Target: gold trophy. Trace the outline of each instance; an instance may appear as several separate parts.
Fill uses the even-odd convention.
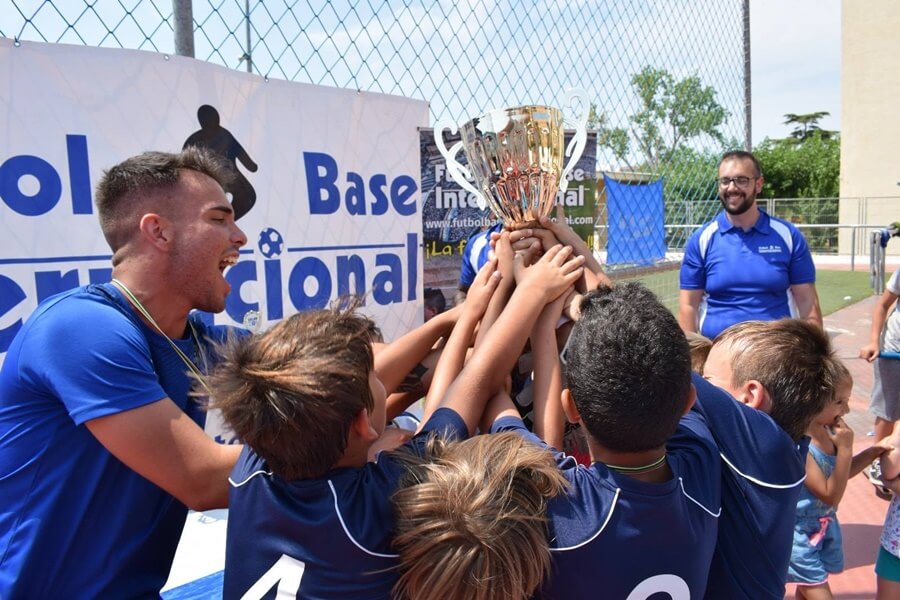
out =
[[[538,226],[538,218],[550,214],[560,192],[565,192],[568,185],[568,175],[581,156],[586,144],[586,125],[588,113],[588,99],[585,91],[569,90],[564,106],[572,108],[573,117],[557,108],[546,106],[523,106],[494,110],[470,120],[461,126],[461,139],[448,150],[443,139],[443,129],[457,130],[456,124],[440,120],[433,130],[437,147],[446,160],[448,173],[457,184],[477,197],[480,208],[489,206],[496,217],[502,219],[506,229],[513,230]],[[564,147],[564,121],[576,130],[568,148]],[[464,150],[468,165],[468,169],[456,160],[460,149]],[[563,167],[564,154],[570,158]]]

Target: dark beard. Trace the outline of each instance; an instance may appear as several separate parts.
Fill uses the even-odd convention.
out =
[[[752,198],[745,195],[741,203],[735,208],[730,208],[723,197],[719,195],[720,202],[727,213],[733,216],[738,216],[745,213],[754,205],[755,197]]]

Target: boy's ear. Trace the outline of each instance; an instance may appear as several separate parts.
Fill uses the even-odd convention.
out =
[[[762,383],[754,379],[750,379],[740,386],[740,396],[738,400],[762,412],[770,413],[772,408],[772,402],[770,396]]]
[[[356,437],[363,441],[371,443],[379,437],[378,432],[373,428],[370,420],[368,411],[363,407],[353,419],[350,430],[350,437]]]
[[[563,388],[561,395],[561,401],[564,412],[568,421],[573,424],[578,424],[581,420],[580,413],[575,405],[574,401],[568,388]]]
[[[691,410],[694,405],[696,401],[697,396],[696,387],[691,383],[688,396],[685,406],[683,414],[687,414]]]

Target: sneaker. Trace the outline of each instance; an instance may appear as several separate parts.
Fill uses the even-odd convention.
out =
[[[881,473],[880,460],[876,459],[877,460],[873,461],[866,471],[866,475],[869,481],[874,485],[883,485]]]
[[[880,460],[875,460],[866,471],[866,476],[869,481],[875,488],[875,492],[878,497],[889,501],[893,495],[892,491],[884,485],[882,478],[880,463]]]

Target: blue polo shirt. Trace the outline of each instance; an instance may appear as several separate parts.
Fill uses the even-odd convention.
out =
[[[747,231],[733,225],[722,210],[717,217],[692,235],[687,244],[680,272],[680,288],[684,290],[705,290],[699,311],[700,333],[712,339],[731,324],[751,320],[772,320],[798,315],[790,290],[791,285],[815,283],[815,267],[806,241],[797,228],[787,221],[771,216],[762,211],[756,223]]]

